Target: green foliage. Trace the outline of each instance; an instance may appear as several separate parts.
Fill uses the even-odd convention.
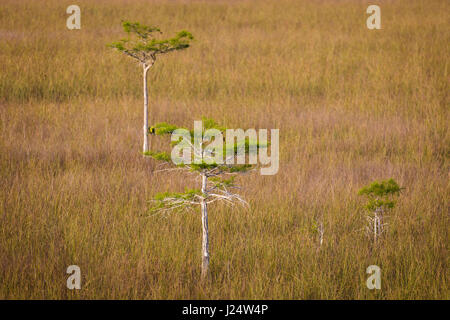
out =
[[[162,201],[168,198],[180,199],[187,200],[193,199],[196,195],[202,195],[201,190],[197,189],[185,189],[185,193],[169,192],[162,192],[158,193],[155,195],[154,200],[158,201]]]
[[[246,154],[250,153],[251,147],[254,147],[256,150],[260,148],[268,148],[269,142],[263,143],[249,139],[249,137],[245,137],[245,142],[233,141],[232,145],[228,144],[224,144],[223,155],[231,153],[232,151],[237,152],[238,149],[243,147]],[[187,128],[179,127],[175,125],[169,124],[165,122],[161,122],[154,125],[149,128],[149,133],[157,135],[166,135],[172,134],[175,130],[180,129],[184,130],[189,131],[191,138],[191,143],[194,143],[194,130],[188,130]],[[204,139],[209,139],[213,137],[213,135],[205,134],[207,130],[212,129],[216,129],[223,134],[226,132],[227,128],[218,124],[215,120],[202,117],[202,134]],[[224,143],[226,137],[223,135]],[[179,143],[176,140],[173,144]]]
[[[156,213],[163,209],[167,209],[171,210],[178,209],[183,209],[188,206],[189,202],[195,202],[197,196],[201,196],[202,194],[201,190],[197,189],[190,189],[186,188],[184,193],[170,192],[161,192],[156,194],[153,199],[153,204],[148,211],[151,213]],[[167,201],[170,200],[170,202]]]
[[[233,152],[236,154],[239,148],[243,148],[245,154],[251,154],[253,150],[256,151],[260,148],[266,148],[269,143],[259,143],[258,141],[254,141],[245,136],[245,141],[233,141],[231,145],[226,143],[226,138],[223,134],[223,149],[219,150],[215,149],[211,151],[216,154],[210,156],[218,156],[223,158]],[[183,166],[188,165],[192,171],[200,171],[217,169],[223,172],[236,173],[244,172],[250,170],[253,166],[249,164],[226,164],[208,163],[204,161],[200,163],[181,164],[177,166]],[[162,136],[163,135],[171,135],[175,130],[180,129],[187,130],[190,134],[190,141],[193,145],[195,139],[194,130],[188,130],[188,129],[164,122],[160,122],[149,128],[149,133]],[[213,135],[209,136],[204,133],[209,129],[216,129],[223,133],[226,131],[226,127],[219,125],[215,120],[207,118],[202,118],[202,131],[203,139],[209,140],[214,137]],[[170,156],[164,153],[159,153],[149,152],[145,155],[151,156],[157,160],[162,160],[170,163]],[[171,141],[171,145],[181,143],[182,137],[177,141]],[[210,142],[205,142],[204,140],[203,149],[203,152]]]
[[[145,156],[149,156],[155,159],[156,160],[164,161],[166,162],[170,162],[171,160],[171,159],[170,155],[164,152],[158,152],[148,151],[143,153]]]
[[[376,181],[372,183],[368,186],[362,188],[359,192],[360,195],[365,195],[373,197],[376,196],[381,197],[393,194],[398,194],[401,189],[400,187],[395,180],[391,178],[391,179],[378,182]]]
[[[402,188],[398,184],[394,179],[388,179],[380,182],[376,181],[365,187],[359,190],[358,194],[367,197],[368,201],[365,206],[368,210],[373,211],[377,210],[378,208],[385,209],[391,209],[395,207],[395,202],[391,197],[398,195]]]
[[[310,229],[311,233],[315,234],[319,234],[320,232],[320,226],[318,222],[319,221],[313,220],[311,224]]]
[[[134,33],[138,35],[143,38],[147,38],[149,34],[153,32],[157,32],[162,33],[159,28],[142,25],[141,24],[137,22],[133,23],[128,21],[123,21],[122,24],[124,31],[128,33]]]
[[[234,186],[235,176],[231,176],[230,178],[226,179],[225,179],[221,177],[214,177],[210,178],[210,181],[213,182],[216,187],[222,186],[227,187]]]
[[[205,131],[209,129],[216,129],[220,131],[220,132],[224,132],[226,131],[226,127],[224,127],[218,124],[215,120],[208,118],[202,117],[202,123],[203,131]]]
[[[192,163],[188,165],[191,167],[192,171],[198,171],[209,170],[214,169],[219,167],[219,165],[215,163],[213,163],[209,164],[203,161],[200,163]]]
[[[394,208],[395,204],[395,201],[391,200],[370,199],[369,199],[365,207],[369,210],[372,211],[374,211],[378,209],[379,208],[386,209],[390,209]]]
[[[244,138],[246,139],[242,142],[237,141],[233,141],[232,144],[225,144],[224,147],[224,154],[230,154],[234,152],[235,154],[241,148],[243,148],[245,154],[251,154],[253,149],[256,153],[259,148],[266,148],[268,144],[269,143],[263,143],[265,144],[260,143],[257,141],[251,140],[247,137]]]
[[[176,50],[180,50],[188,48],[190,44],[190,41],[194,39],[191,33],[185,30],[178,32],[174,37],[166,39],[159,39],[154,36],[162,34],[161,30],[157,27],[148,26],[135,22],[124,21],[122,24],[124,31],[128,34],[128,38],[113,42],[107,45],[109,47],[118,50],[138,60],[143,63],[147,63],[150,60],[154,62],[156,55],[170,52]]]
[[[158,123],[153,126],[149,128],[149,133],[152,134],[160,135],[171,134],[177,129],[178,129],[175,125],[171,125],[165,122],[160,122],[162,123]]]
[[[183,127],[179,127],[175,125],[169,124],[165,122],[161,122],[156,124],[150,128],[154,134],[158,135],[171,134],[177,129],[183,129],[189,131],[192,137],[194,136],[194,130],[187,130],[189,129]],[[220,131],[221,132],[225,132],[226,128],[217,124],[213,119],[202,117],[202,133],[204,134],[206,130],[211,129],[216,129]]]

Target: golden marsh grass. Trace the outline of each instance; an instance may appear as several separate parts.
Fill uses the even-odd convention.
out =
[[[41,299],[355,299],[448,299],[449,186],[449,89],[450,33],[448,1],[381,1],[382,30],[367,30],[366,23],[368,1],[76,1],[81,9],[81,30],[66,30],[66,8],[74,1],[0,1],[0,298]],[[181,213],[168,216],[143,217],[155,192],[198,186],[199,182],[176,174],[154,174],[155,162],[140,156],[142,119],[141,70],[132,60],[107,48],[106,44],[124,36],[119,22],[124,19],[160,26],[167,35],[186,28],[197,38],[190,49],[161,57],[149,72],[150,122],[166,121],[189,127],[202,116],[211,117],[231,128],[280,128],[280,170],[276,176],[261,176],[255,172],[239,180],[251,209],[233,209],[223,206],[210,206],[211,282],[200,286],[201,219],[196,213]],[[381,244],[375,249],[359,229],[365,227],[358,190],[369,182],[392,177],[405,187],[390,218],[390,226]],[[366,289],[366,267],[374,263],[382,268],[382,289],[373,291]],[[66,288],[66,268],[73,263],[81,267],[82,290],[71,291]],[[313,225],[322,216],[325,227],[324,243],[319,251]]]

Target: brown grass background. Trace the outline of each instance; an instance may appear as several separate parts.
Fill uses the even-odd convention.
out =
[[[368,1],[75,1],[28,1],[0,0],[0,299],[57,299],[238,299],[448,299],[449,186],[449,82],[450,6],[448,1],[379,1],[383,30],[368,30],[366,25]],[[145,217],[149,199],[157,192],[198,186],[199,181],[175,174],[154,174],[155,162],[140,156],[142,119],[141,69],[129,59],[105,47],[107,43],[124,37],[120,24],[123,18],[161,27],[167,36],[185,28],[197,38],[190,49],[161,57],[149,73],[151,122],[166,121],[189,127],[204,115],[232,128],[280,128],[280,170],[276,176],[260,176],[257,172],[239,179],[251,208],[210,207],[211,255],[211,282],[200,285],[201,219],[197,213],[181,213],[168,216]],[[390,216],[390,227],[379,247],[373,248],[363,233],[362,201],[357,194],[358,189],[372,181],[393,177],[405,188]],[[74,263],[82,269],[82,290],[72,291],[66,289],[66,267]],[[382,290],[367,290],[365,270],[371,263],[382,267]],[[77,3],[81,9],[81,30],[66,30],[66,7]],[[323,219],[326,239],[318,251],[314,220]]]

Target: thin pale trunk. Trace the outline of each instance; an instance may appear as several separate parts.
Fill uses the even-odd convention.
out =
[[[147,74],[150,67],[149,65],[143,64],[143,78],[144,98],[144,124],[143,131],[144,137],[143,148],[143,152],[148,152],[149,150],[149,146],[148,125],[148,100],[147,79]]]
[[[207,176],[203,172],[202,177],[202,188],[203,198],[201,202],[202,222],[202,264],[201,277],[203,281],[207,277],[209,266],[209,241],[208,224],[207,205],[206,200],[207,202]]]

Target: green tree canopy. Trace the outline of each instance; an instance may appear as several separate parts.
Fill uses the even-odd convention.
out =
[[[395,207],[395,202],[392,198],[393,196],[398,195],[402,188],[398,184],[394,179],[388,179],[380,182],[376,181],[367,186],[366,186],[359,190],[359,195],[366,196],[368,199],[366,206],[367,209],[371,211],[375,210],[378,208],[389,209]]]
[[[191,33],[185,30],[179,31],[173,38],[161,39],[161,30],[157,27],[144,25],[137,22],[123,21],[122,24],[124,30],[128,35],[128,37],[115,42],[110,43],[108,46],[121,52],[145,64],[155,61],[157,55],[167,53],[176,50],[181,50],[189,47],[190,41],[194,39]]]

